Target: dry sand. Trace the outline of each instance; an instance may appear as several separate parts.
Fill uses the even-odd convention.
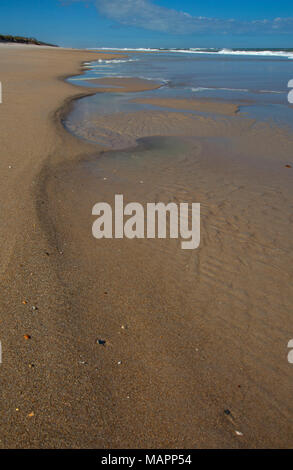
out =
[[[183,448],[218,448],[291,447],[293,443],[292,366],[287,363],[287,343],[293,337],[292,314],[292,172],[285,166],[292,151],[292,137],[283,131],[236,117],[209,118],[157,111],[102,117],[92,125],[97,137],[102,126],[113,131],[115,145],[118,132],[132,145],[136,138],[158,134],[157,138],[143,140],[136,149],[98,154],[98,147],[78,139],[65,131],[60,123],[73,97],[81,93],[77,88],[55,78],[77,73],[81,62],[91,60],[93,54],[79,51],[31,49],[27,51],[0,49],[3,102],[0,106],[1,166],[1,335],[3,358],[1,369],[1,447]],[[94,240],[91,234],[91,207],[98,201],[113,201],[113,195],[121,192],[127,201],[152,202],[202,202],[202,241],[200,250],[187,252],[181,251],[179,241],[153,240]],[[96,344],[97,339],[107,340],[105,346]]]

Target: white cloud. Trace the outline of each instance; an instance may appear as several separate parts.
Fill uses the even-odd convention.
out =
[[[69,2],[83,1],[86,3],[94,2],[100,14],[120,24],[157,31],[181,34],[188,34],[204,32],[221,32],[226,34],[227,32],[240,33],[256,32],[263,33],[271,33],[275,31],[287,33],[293,33],[293,18],[277,18],[273,20],[256,20],[248,22],[231,19],[225,19],[201,17],[192,16],[188,13],[160,6],[149,0],[59,0]]]

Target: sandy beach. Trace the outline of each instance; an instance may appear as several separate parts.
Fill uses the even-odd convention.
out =
[[[287,360],[289,340],[293,338],[292,311],[293,300],[292,277],[292,160],[293,138],[289,131],[238,116],[238,104],[196,100],[187,103],[183,100],[146,99],[145,103],[156,105],[161,109],[103,116],[96,113],[85,130],[72,123],[71,133],[64,129],[63,122],[73,106],[73,100],[97,92],[111,92],[113,84],[125,92],[157,89],[158,83],[133,78],[128,80],[107,79],[97,81],[106,88],[79,88],[64,81],[65,77],[81,74],[83,62],[117,57],[111,54],[40,47],[0,46],[3,101],[0,105],[1,181],[0,273],[1,277],[0,336],[2,346],[0,448],[291,448],[293,443],[292,367]],[[93,205],[99,201],[113,203],[113,194],[123,194],[128,201],[200,202],[202,206],[202,238],[200,250],[182,251],[178,240],[94,240],[91,231]],[[216,117],[183,113],[182,108],[217,113]],[[106,146],[94,144],[103,135]]]

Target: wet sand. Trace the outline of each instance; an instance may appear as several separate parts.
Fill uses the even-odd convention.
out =
[[[108,129],[106,142],[111,147],[133,147],[124,150],[107,152],[66,132],[61,125],[74,95],[93,92],[93,88],[83,91],[55,77],[77,73],[81,61],[91,60],[92,54],[72,51],[31,51],[5,54],[0,48],[4,99],[1,109],[2,218],[6,223],[1,225],[1,336],[4,360],[0,370],[2,383],[1,447],[68,448],[274,448],[291,447],[293,442],[292,367],[287,361],[287,343],[293,338],[292,313],[292,172],[284,166],[290,163],[293,137],[285,131],[234,116],[204,117],[175,112],[152,111],[97,117],[92,121],[91,138],[98,141],[101,129]],[[124,194],[126,202],[200,202],[202,206],[202,239],[199,251],[182,251],[179,240],[94,240],[91,231],[93,205],[101,200],[113,204],[114,194]],[[87,140],[89,131],[71,129]],[[97,344],[97,338],[106,341],[105,345]]]
[[[183,99],[153,98],[147,98],[143,99],[132,100],[135,102],[145,104],[150,104],[156,106],[176,109],[187,110],[196,110],[201,112],[221,114],[228,115],[233,115],[237,114],[239,110],[239,106],[233,103],[217,101],[199,100],[192,99],[192,100]]]
[[[62,266],[62,279],[72,286],[73,269],[79,275],[74,298],[83,314],[80,327],[91,345],[97,336],[107,342],[92,355],[89,349],[82,351],[90,372],[94,377],[96,365],[99,379],[110,380],[104,394],[111,395],[113,410],[107,418],[113,427],[111,439],[107,436],[107,444],[114,447],[257,448],[292,447],[292,370],[287,361],[287,343],[293,332],[291,319],[292,287],[289,281],[292,275],[292,262],[289,214],[292,202],[292,175],[280,164],[259,165],[251,172],[251,163],[225,156],[225,144],[214,146],[203,140],[199,142],[153,138],[144,140],[136,150],[103,154],[98,161],[94,158],[85,160],[78,165],[60,165],[57,179],[51,178],[47,185],[50,200],[57,191],[63,201],[53,219],[57,227],[66,261]],[[97,201],[105,201],[113,206],[115,194],[123,194],[126,202],[137,201],[144,205],[148,202],[202,202],[202,237],[200,250],[183,252],[179,240],[94,240],[90,232],[89,211]]]

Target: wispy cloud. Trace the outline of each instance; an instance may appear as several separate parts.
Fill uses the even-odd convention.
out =
[[[60,0],[64,3],[83,1],[86,3],[94,2],[100,14],[120,24],[142,28],[150,30],[157,31],[181,34],[188,34],[205,32],[240,33],[293,33],[293,18],[276,18],[272,20],[267,19],[250,21],[238,21],[234,19],[224,19],[192,16],[184,11],[180,11],[160,6],[149,0]]]

